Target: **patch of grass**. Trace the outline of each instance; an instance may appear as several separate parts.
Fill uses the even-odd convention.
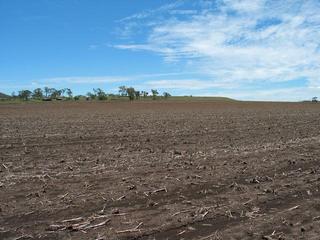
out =
[[[237,101],[237,100],[225,97],[208,97],[188,96],[172,96],[164,100],[175,101],[219,101],[226,102]]]
[[[15,98],[11,98],[9,99],[0,99],[0,104],[17,104],[32,103],[40,103],[44,101],[38,100],[34,100],[34,99],[27,101],[21,100],[23,99]]]
[[[135,101],[213,101],[230,102],[237,101],[237,100],[225,97],[207,97],[181,96],[171,96],[167,98],[162,97],[164,96],[159,96],[155,99],[157,100],[153,100],[152,96],[147,96],[149,97],[142,97],[138,99],[134,100]],[[129,98],[127,97],[119,96],[121,97],[115,96],[110,98],[109,97],[108,101],[129,101]]]

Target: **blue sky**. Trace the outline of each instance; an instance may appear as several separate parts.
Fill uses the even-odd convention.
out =
[[[121,85],[132,86],[141,90],[149,90],[155,88],[177,95],[224,96],[247,100],[270,100],[291,101],[309,99],[314,96],[320,96],[320,0],[289,0],[285,1],[269,0],[183,0],[176,1],[154,0],[94,0],[0,0],[0,91],[8,93],[22,89],[31,89],[47,86],[58,88],[67,87],[72,88],[76,94],[84,94],[96,87],[101,87],[107,92],[117,92],[117,87]]]

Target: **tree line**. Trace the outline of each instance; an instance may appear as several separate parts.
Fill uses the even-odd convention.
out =
[[[12,97],[21,99],[27,101],[32,99],[37,100],[49,101],[54,100],[78,100],[82,98],[89,100],[106,100],[110,97],[127,97],[131,101],[136,100],[142,98],[151,98],[155,101],[160,96],[158,90],[154,89],[151,89],[150,93],[146,91],[141,91],[137,90],[132,87],[120,86],[117,94],[109,94],[100,88],[94,88],[92,92],[89,92],[85,95],[75,95],[74,97],[72,90],[69,88],[58,89],[46,87],[42,88],[37,88],[32,91],[28,90],[20,90],[17,95],[14,93],[12,93]],[[167,92],[163,92],[161,97],[166,99],[172,95]]]
[[[27,90],[20,90],[17,95],[13,92],[12,95],[13,98],[19,98],[26,101],[31,99],[40,100],[44,100],[63,99],[65,98],[70,99],[74,99],[72,90],[68,88],[58,89],[46,87],[42,88],[44,89],[38,88],[34,89],[33,91]]]
[[[154,89],[151,89],[151,94],[148,93],[150,92],[144,91],[137,91],[132,87],[120,86],[119,89],[119,96],[125,97],[125,96],[129,98],[131,100],[142,98],[146,98],[149,96],[151,96],[154,101],[159,95],[159,94],[158,90]],[[162,96],[165,98],[167,98],[171,96],[171,94],[167,92],[163,92]]]

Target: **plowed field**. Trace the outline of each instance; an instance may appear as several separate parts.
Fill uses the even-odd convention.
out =
[[[268,239],[320,239],[320,104],[302,103],[190,102],[153,102],[116,103],[72,102],[30,104],[0,104],[0,239],[157,239]]]

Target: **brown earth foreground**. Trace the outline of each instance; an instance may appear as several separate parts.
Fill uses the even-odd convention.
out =
[[[0,105],[0,239],[151,239],[202,239],[320,239],[320,104],[302,103],[233,103],[195,102],[73,103],[22,104]]]

